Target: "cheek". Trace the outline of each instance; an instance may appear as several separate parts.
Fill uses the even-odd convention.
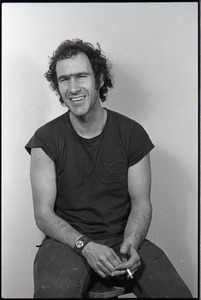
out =
[[[65,94],[67,90],[67,89],[64,85],[60,85],[59,87],[58,85],[58,89],[60,93],[60,95],[65,95]]]

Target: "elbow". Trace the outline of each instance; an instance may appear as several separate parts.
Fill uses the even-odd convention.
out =
[[[43,212],[39,211],[41,212],[34,212],[34,216],[36,225],[39,229],[40,230],[44,233],[46,233],[46,228],[48,227],[48,223],[51,217],[52,213],[50,212]]]
[[[151,202],[150,200],[149,205],[149,207],[151,215],[152,215],[153,209]]]
[[[43,216],[40,214],[35,213],[34,216],[36,225],[40,231],[41,230],[43,233],[44,231],[44,225],[45,221]]]
[[[145,211],[147,211],[147,215],[151,216],[150,217],[150,221],[152,218],[153,208],[151,202],[152,201],[149,201],[145,202],[145,207],[146,205]]]
[[[150,204],[150,222],[151,222],[153,214],[153,208],[151,202]]]

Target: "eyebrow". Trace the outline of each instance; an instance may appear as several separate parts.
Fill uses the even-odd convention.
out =
[[[74,73],[67,75],[62,75],[57,78],[58,81],[62,79],[70,78],[72,76],[78,77],[82,75],[90,75],[90,73],[86,72],[77,72],[79,73]]]

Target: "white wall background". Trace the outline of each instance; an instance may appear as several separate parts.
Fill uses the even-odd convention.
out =
[[[93,43],[99,42],[105,53],[112,61],[115,83],[115,87],[109,94],[109,98],[105,106],[135,119],[142,124],[148,132],[156,147],[152,152],[152,201],[154,210],[152,223],[148,237],[163,248],[192,292],[193,296],[197,297],[198,236],[197,153],[197,109],[197,82],[197,2],[143,3],[56,3],[6,3],[2,5],[3,45],[3,71],[2,138],[3,142],[2,177],[2,242],[3,246],[2,257],[2,298],[32,298],[33,292],[32,263],[37,249],[35,245],[40,242],[42,234],[36,227],[33,216],[32,197],[29,176],[30,157],[23,147],[39,126],[65,112],[54,93],[50,89],[43,75],[48,67],[48,57],[64,39],[80,38]]]

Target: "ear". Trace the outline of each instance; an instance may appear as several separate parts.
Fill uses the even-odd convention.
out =
[[[100,81],[99,88],[100,88],[104,85],[103,74],[101,74],[99,80]]]

